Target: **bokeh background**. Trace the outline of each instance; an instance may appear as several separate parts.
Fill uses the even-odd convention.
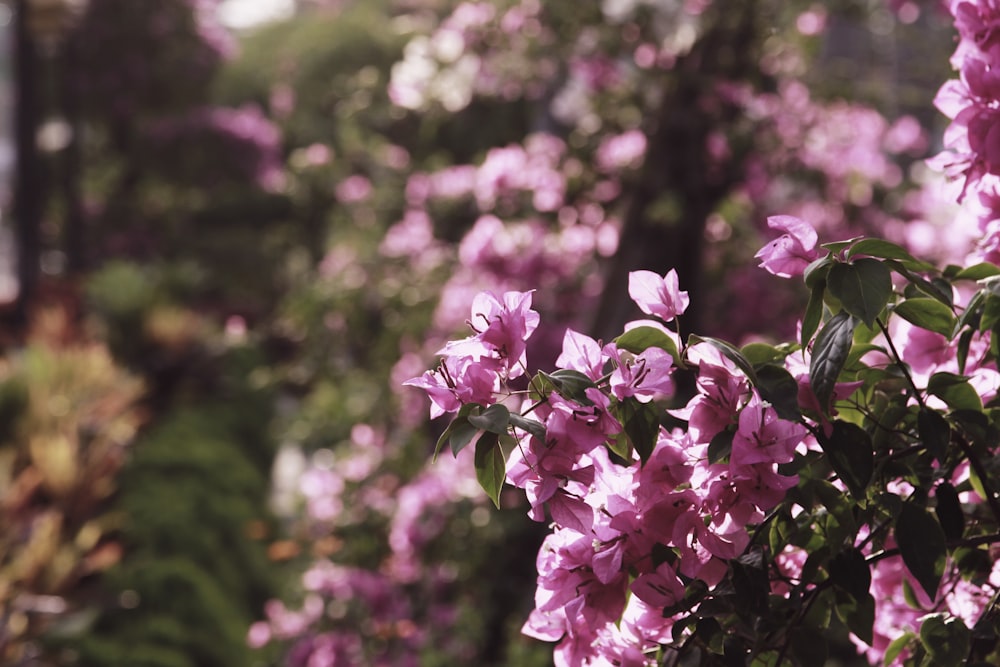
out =
[[[528,351],[532,369],[553,361],[566,326],[607,339],[630,317],[625,287],[628,270],[676,268],[693,301],[682,327],[738,341],[789,335],[806,294],[755,268],[751,256],[768,239],[767,215],[793,213],[811,221],[826,241],[864,234],[883,236],[935,261],[956,261],[975,249],[976,227],[954,207],[955,189],[923,161],[940,150],[945,119],[932,106],[937,89],[950,77],[954,30],[940,2],[909,0],[601,0],[494,0],[6,0],[0,11],[0,664],[169,667],[280,665],[549,665],[552,647],[518,634],[533,603],[535,554],[544,532],[512,491],[496,512],[483,497],[466,458],[428,461],[443,424],[428,420],[426,398],[400,384],[431,366],[442,342],[462,331],[472,296],[479,290],[532,289],[544,322]],[[855,650],[845,641],[836,659],[851,664]]]

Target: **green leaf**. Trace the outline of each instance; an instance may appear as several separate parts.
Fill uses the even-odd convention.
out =
[[[825,283],[830,267],[837,263],[828,255],[821,258],[816,259],[808,265],[804,271],[803,276],[804,283],[808,288],[812,289],[820,282]]]
[[[511,425],[526,432],[544,441],[546,434],[546,430],[544,424],[536,420],[527,418],[513,412],[509,417]]]
[[[963,376],[945,372],[940,372],[932,375],[928,382],[927,392],[941,399],[952,408],[963,410],[972,410],[981,411],[983,407],[982,400],[976,391],[969,383],[969,378]]]
[[[827,665],[828,653],[828,642],[824,634],[818,629],[806,626],[799,626],[791,634],[791,646],[793,654],[799,659],[797,664],[808,665]]]
[[[481,414],[470,414],[468,418],[469,424],[478,429],[499,435],[506,432],[509,424],[511,415],[508,409],[503,405],[498,403],[487,407]]]
[[[837,554],[830,562],[828,567],[831,580],[834,584],[847,592],[856,600],[862,600],[868,596],[871,582],[871,574],[869,566],[860,550],[852,547],[844,550]]]
[[[482,408],[480,404],[471,403],[462,405],[459,411],[439,438],[436,444],[432,460],[436,460],[439,453],[446,443],[450,443],[453,454],[457,455],[475,437],[479,430],[467,422],[469,415],[478,413]]]
[[[730,571],[733,585],[736,592],[739,608],[746,609],[757,615],[766,615],[768,611],[770,586],[768,576],[767,567],[762,548],[753,546],[750,551],[730,561]]]
[[[896,518],[895,531],[896,541],[906,567],[931,599],[935,598],[944,569],[946,557],[946,539],[943,531],[937,520],[923,508],[909,502],[903,504]]]
[[[949,423],[940,413],[935,410],[924,407],[920,409],[917,420],[918,434],[922,443],[934,456],[940,463],[944,460],[951,437],[951,428]]]
[[[585,390],[596,386],[592,380],[581,372],[569,369],[560,369],[550,373],[538,373],[552,384],[556,392],[565,398],[584,405],[590,405],[593,403],[586,397]]]
[[[927,295],[940,301],[946,305],[951,306],[953,303],[953,297],[950,285],[944,284],[936,284],[911,271],[901,263],[895,260],[887,259],[884,263],[891,269],[904,277],[916,288]]]
[[[916,638],[915,634],[909,631],[906,631],[890,643],[885,652],[883,659],[883,664],[888,665],[894,664],[898,656],[907,645]]]
[[[846,311],[841,311],[831,318],[819,333],[813,348],[809,372],[810,384],[823,410],[828,412],[836,383],[848,356],[853,342],[853,332],[858,322]]]
[[[995,276],[1000,275],[1000,267],[991,263],[983,262],[965,268],[961,270],[954,276],[954,280],[969,280],[976,281]]]
[[[788,421],[801,422],[802,418],[798,403],[798,382],[785,368],[771,364],[766,364],[757,368],[757,387],[762,398],[774,408],[779,417]]]
[[[832,425],[832,430],[829,437],[820,431],[819,442],[832,467],[856,499],[861,500],[867,497],[867,489],[874,471],[874,451],[871,437],[867,431],[856,425],[842,420],[835,420]]]
[[[803,348],[807,347],[821,322],[824,304],[824,295],[826,288],[826,280],[815,283],[813,287],[802,322],[800,340],[800,342]]]
[[[844,240],[825,243],[819,246],[833,254],[837,254],[864,238],[859,236]]]
[[[906,300],[896,305],[893,312],[918,327],[941,334],[950,339],[954,332],[956,319],[950,308],[936,299],[924,297],[919,297]]]
[[[499,443],[499,435],[487,431],[477,442],[475,450],[474,463],[477,479],[480,485],[499,510],[499,500],[505,477],[505,462],[503,452]]]
[[[639,354],[651,347],[656,347],[667,351],[675,360],[679,362],[679,353],[675,341],[662,330],[651,326],[638,326],[617,337],[613,341],[618,348],[626,350],[635,354]]]
[[[849,631],[870,646],[873,642],[873,629],[875,617],[875,600],[870,594],[866,593],[856,598],[843,597],[836,607],[837,615],[843,620]]]
[[[739,349],[743,355],[754,368],[767,363],[782,362],[788,355],[789,351],[765,343],[753,342],[745,345]]]
[[[935,489],[935,497],[936,501],[935,512],[947,539],[958,540],[962,538],[964,531],[965,516],[957,493],[953,485],[947,482],[943,482]]]
[[[702,342],[708,343],[720,351],[728,358],[735,363],[740,370],[754,383],[756,383],[756,374],[753,366],[740,350],[725,341],[716,338],[704,336],[700,336],[692,334],[689,338],[688,345],[692,345]]]
[[[890,270],[880,260],[864,258],[849,264],[840,263],[832,267],[827,278],[827,287],[849,313],[862,320],[867,326],[872,327],[879,313],[884,309],[892,295],[892,283]]]
[[[617,404],[617,417],[632,446],[639,455],[642,462],[646,462],[654,449],[659,435],[660,424],[656,407],[651,403],[642,403],[633,397],[629,397]]]
[[[927,651],[935,667],[957,667],[964,664],[968,656],[972,637],[971,632],[961,619],[942,613],[925,616],[921,619],[920,634],[920,640]]]
[[[711,440],[708,447],[707,454],[708,461],[712,464],[718,463],[730,456],[735,433],[731,430],[727,429],[716,434]]]
[[[915,270],[929,270],[934,268],[929,264],[918,260],[900,246],[881,239],[868,238],[860,240],[851,247],[846,254],[847,258],[851,259],[859,255],[865,255],[879,258],[900,260],[907,263]]]

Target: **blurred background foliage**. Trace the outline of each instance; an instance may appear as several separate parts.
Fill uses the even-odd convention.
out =
[[[547,129],[564,139],[568,197],[585,211],[601,178],[588,171],[603,137],[549,112],[578,44],[620,39],[594,30],[604,22],[597,3],[545,2],[553,39],[521,54],[530,65],[553,64],[555,82],[509,95],[476,95],[460,108],[405,108],[389,100],[391,74],[415,35],[430,33],[459,2],[378,0],[305,3],[293,17],[233,36],[212,18],[213,0],[89,0],[71,31],[34,54],[47,86],[34,92],[40,117],[61,119],[71,138],[43,151],[33,185],[42,194],[36,261],[43,269],[21,319],[9,317],[0,376],[0,657],[3,664],[182,667],[296,664],[289,644],[248,639],[248,630],[278,598],[295,608],[308,602],[300,578],[318,563],[379,573],[378,583],[408,606],[381,625],[357,622],[368,664],[550,665],[550,647],[518,636],[532,604],[534,559],[542,534],[513,495],[500,512],[485,512],[481,494],[436,486],[451,468],[424,468],[440,427],[425,420],[426,405],[397,388],[431,362],[426,331],[445,339],[459,326],[477,287],[548,287],[547,319],[593,329],[620,327],[621,313],[588,323],[615,258],[594,251],[574,260],[556,211],[538,211],[518,198],[486,209],[468,193],[425,201],[433,236],[393,251],[390,230],[413,213],[412,176],[483,162],[489,151],[524,142],[529,133]],[[867,103],[891,120],[912,113],[929,129],[941,125],[929,103],[947,73],[952,34],[933,3],[902,3],[920,9],[911,21],[899,21],[885,2],[850,0],[820,4],[798,1],[746,3],[752,32],[718,60],[650,73],[593,101],[610,134],[637,128],[651,136],[662,99],[686,100],[686,83],[744,76],[728,68],[780,63],[738,81],[777,95],[784,79],[802,79],[818,105],[846,98]],[[712,192],[704,209],[663,189],[636,216],[670,221],[697,209],[696,244],[679,250],[706,258],[699,277],[708,304],[700,325],[745,336],[750,325],[724,315],[736,297],[724,289],[760,244],[762,212],[779,197],[756,201],[734,186]],[[652,144],[646,170],[623,166],[619,194],[600,202],[609,219],[628,219],[630,188],[658,187],[657,175],[692,169],[704,157]],[[746,115],[717,128],[737,155],[780,145],[780,119],[753,125]],[[514,222],[487,262],[468,265],[459,243],[485,213]],[[403,576],[393,530],[412,507],[414,540],[427,573]],[[694,42],[730,36],[725,9],[708,9]],[[784,190],[826,196],[827,174],[801,169]],[[329,607],[324,621],[338,628],[354,618],[378,619],[385,609]],[[846,205],[836,224],[873,226],[864,202]],[[625,228],[621,242],[656,252],[663,241]],[[902,200],[898,189],[876,185],[873,208]],[[323,497],[322,472],[350,470],[336,479],[337,493]],[[820,15],[828,29],[817,37],[795,22]],[[769,291],[761,297],[777,314],[792,310]],[[624,268],[666,269],[626,256]],[[760,169],[801,167],[794,156]],[[338,502],[324,514],[309,503]],[[904,168],[925,154],[899,156]],[[543,76],[524,66],[523,79]]]

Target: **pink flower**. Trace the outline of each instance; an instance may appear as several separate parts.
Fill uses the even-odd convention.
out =
[[[684,312],[689,304],[688,292],[679,290],[679,280],[675,270],[671,269],[662,277],[653,272],[644,270],[629,272],[629,295],[644,313],[658,317],[666,321],[672,320]]]
[[[611,393],[620,401],[632,395],[640,402],[647,403],[655,398],[670,395],[673,391],[673,383],[671,373],[673,369],[673,358],[667,351],[653,346],[636,355],[620,350],[612,343],[605,346],[604,351],[615,363],[616,367],[610,378]]]
[[[584,334],[579,333],[571,329],[567,329],[564,335],[562,351],[556,362],[556,366],[563,369],[569,369],[579,371],[593,380],[599,379],[602,375],[602,370],[605,359],[600,346],[597,341]]]
[[[796,447],[807,435],[807,430],[801,425],[780,419],[774,411],[765,406],[755,390],[750,400],[740,413],[737,433],[734,435],[731,458],[731,464],[738,466],[757,463],[787,463],[793,460]]]
[[[819,256],[815,248],[818,238],[816,231],[807,222],[792,216],[783,215],[768,217],[768,226],[772,229],[776,229],[786,233],[766,245],[754,256],[761,260],[760,266],[774,275],[787,278],[802,275],[806,267]]]

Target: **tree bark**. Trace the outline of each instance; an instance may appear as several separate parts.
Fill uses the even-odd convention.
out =
[[[671,269],[677,270],[681,289],[689,292],[692,302],[681,321],[684,332],[701,331],[703,294],[707,288],[702,279],[705,221],[742,178],[745,153],[731,142],[729,156],[713,156],[709,144],[714,132],[729,137],[740,110],[717,94],[717,85],[728,82],[753,82],[761,78],[758,70],[760,34],[755,23],[757,1],[734,3],[704,18],[712,22],[687,55],[678,60],[675,68],[665,73],[666,81],[655,125],[649,137],[646,158],[623,222],[619,250],[609,266],[602,297],[591,330],[594,336],[606,341],[616,335],[627,321],[641,315],[627,297],[629,271],[644,269],[664,274]]]

